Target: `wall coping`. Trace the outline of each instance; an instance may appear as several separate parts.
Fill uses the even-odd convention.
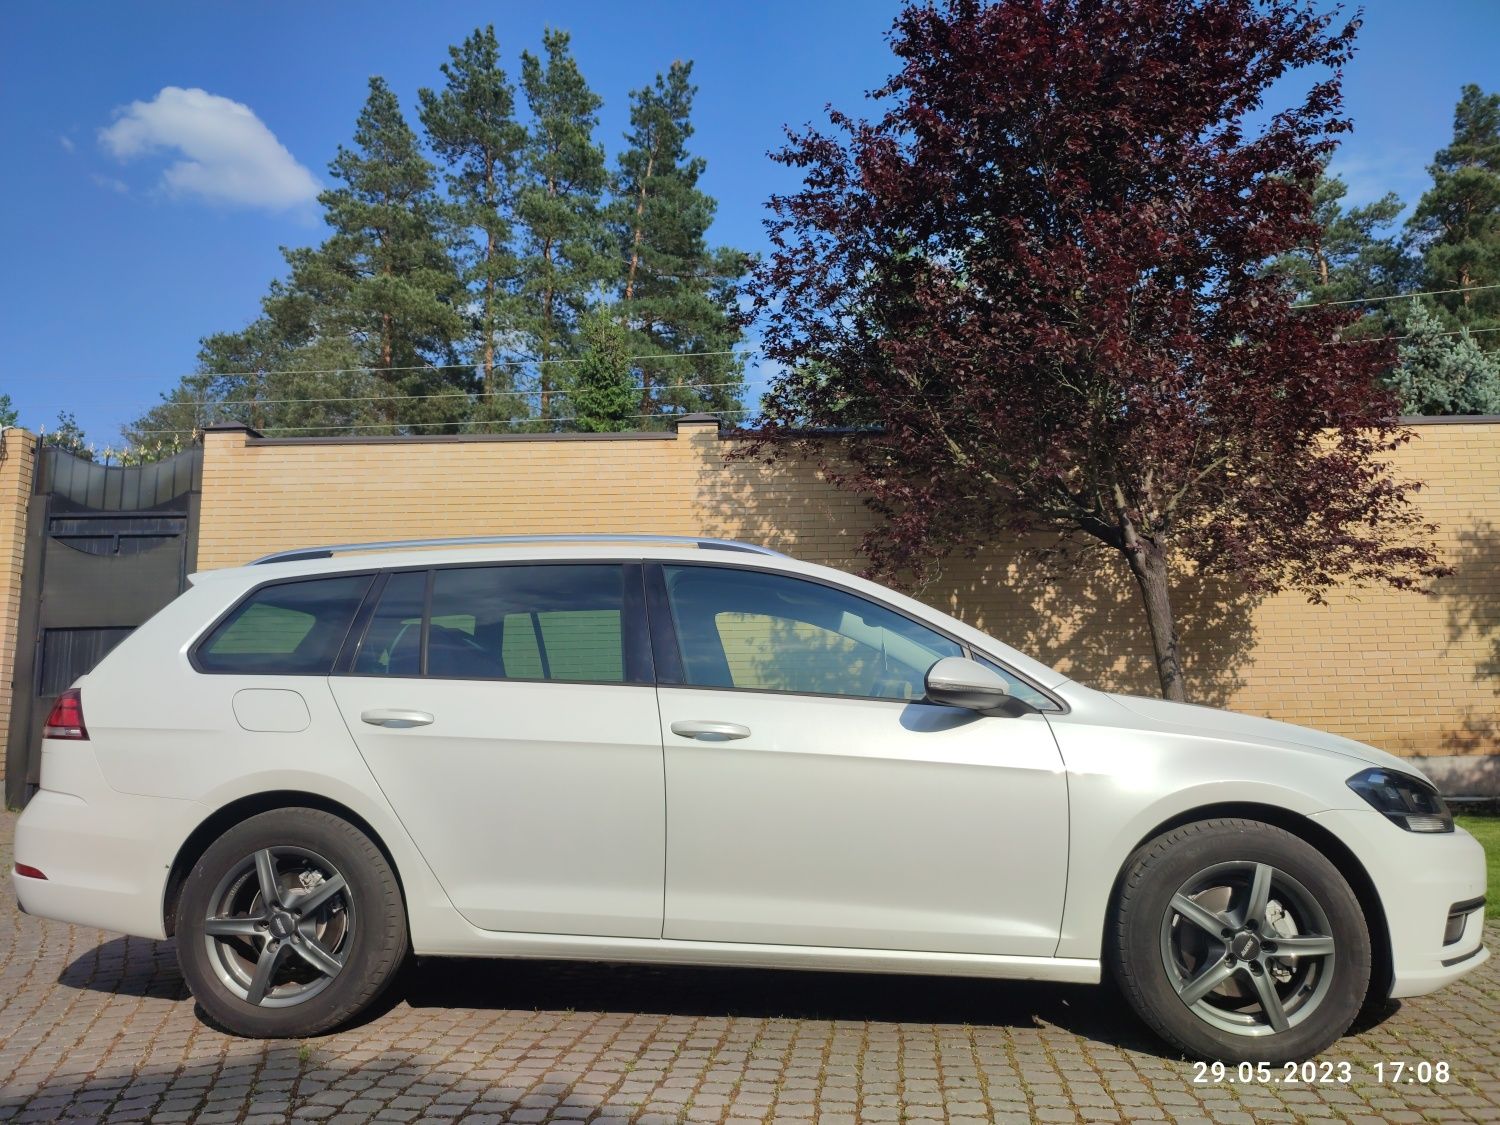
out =
[[[724,426],[719,416],[711,413],[692,413],[673,418],[673,431],[631,431],[596,433],[538,433],[395,435],[348,435],[285,437],[268,437],[247,424],[235,422],[215,423],[203,427],[203,434],[244,434],[247,445],[274,447],[341,445],[374,445],[586,441],[650,441],[673,440],[683,428],[715,430],[721,439],[742,441],[754,436],[765,436],[772,440],[817,437],[850,437],[871,431],[858,428],[817,428],[786,430],[762,435],[755,431]],[[1450,425],[1500,425],[1500,415],[1446,415],[1442,416],[1401,416],[1396,421],[1403,427]]]

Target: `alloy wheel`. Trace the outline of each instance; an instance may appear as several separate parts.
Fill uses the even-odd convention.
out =
[[[256,1007],[288,1007],[305,1002],[328,987],[343,969],[355,935],[355,912],[347,881],[332,863],[311,850],[295,847],[270,847],[257,850],[232,866],[211,895],[202,930],[210,964],[227,990]]]
[[[1215,864],[1200,871],[1184,882],[1171,899],[1161,924],[1160,953],[1170,981],[1180,1000],[1204,1022],[1241,1037],[1281,1034],[1309,1018],[1326,998],[1333,976],[1335,945],[1327,913],[1305,886],[1282,870],[1263,862],[1240,861]]]

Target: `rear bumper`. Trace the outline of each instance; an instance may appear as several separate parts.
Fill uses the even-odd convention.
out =
[[[1313,818],[1351,847],[1371,877],[1382,904],[1391,944],[1392,965],[1391,998],[1416,996],[1436,991],[1482,965],[1490,955],[1483,943],[1486,869],[1483,847],[1465,831],[1429,835],[1405,832],[1374,810],[1340,810],[1316,814]],[[1451,913],[1457,905],[1477,902],[1464,910],[1456,940],[1444,941]]]
[[[43,784],[66,786],[67,792],[45,787],[36,793],[20,817],[15,830],[15,862],[41,870],[45,880],[9,873],[19,906],[26,914],[154,939],[166,937],[162,910],[166,881],[178,843],[185,839],[208,811],[195,802],[120,794],[107,786],[92,753],[85,745],[70,743],[61,751],[44,746]],[[49,769],[52,755],[68,759],[65,764]]]

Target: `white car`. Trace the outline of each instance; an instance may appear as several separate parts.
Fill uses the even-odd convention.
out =
[[[953,618],[870,582],[742,544],[635,535],[321,547],[196,576],[190,589],[140,628],[58,701],[46,728],[40,786],[16,827],[14,888],[25,912],[154,939],[175,936],[183,974],[208,1017],[237,1034],[307,1036],[341,1025],[374,1000],[409,953],[939,974],[1090,983],[1110,972],[1141,1017],[1171,1044],[1200,1057],[1239,1061],[1301,1060],[1337,1040],[1366,1000],[1427,994],[1483,964],[1485,856],[1411,764],[1354,741],[1271,721],[1088,689]]]

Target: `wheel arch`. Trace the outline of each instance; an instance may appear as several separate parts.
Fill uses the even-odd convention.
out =
[[[168,937],[174,936],[177,908],[188,873],[213,842],[232,827],[258,814],[288,808],[312,808],[339,817],[364,833],[381,852],[394,873],[402,894],[403,909],[408,911],[406,887],[396,858],[380,835],[366,819],[343,803],[319,794],[297,790],[275,790],[248,795],[229,802],[204,819],[183,842],[170,867],[164,891],[162,906],[163,926]]]
[[[1252,802],[1222,802],[1184,810],[1162,821],[1137,840],[1123,859],[1112,885],[1105,915],[1105,945],[1112,941],[1114,915],[1125,877],[1137,852],[1160,835],[1187,824],[1218,818],[1237,818],[1258,821],[1284,830],[1316,848],[1330,860],[1353,889],[1370,930],[1372,957],[1369,998],[1382,999],[1389,995],[1393,980],[1393,964],[1389,927],[1382,901],[1368,872],[1353,851],[1333,833],[1308,817],[1284,808]]]

